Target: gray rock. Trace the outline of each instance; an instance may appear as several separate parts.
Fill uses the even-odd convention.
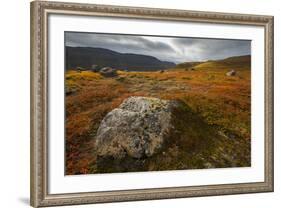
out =
[[[114,77],[118,76],[117,71],[117,70],[110,67],[104,67],[98,72],[105,77]]]
[[[234,70],[232,70],[228,72],[225,74],[228,76],[235,76],[236,75],[236,71]]]
[[[76,70],[80,72],[83,71],[84,71],[86,70],[82,67],[76,67]]]
[[[171,121],[172,119],[172,109],[177,105],[176,102],[146,97],[130,97],[123,102],[120,106],[107,114],[102,121],[97,131],[96,144],[98,155],[104,157],[112,157],[116,159],[121,159],[127,156],[134,158],[142,158],[149,157],[160,151],[173,128]]]
[[[96,72],[98,72],[100,68],[99,67],[98,65],[94,64],[91,66],[91,71]]]
[[[208,162],[206,162],[202,165],[204,165],[204,167],[210,169],[211,168],[215,168],[215,167],[212,163]]]

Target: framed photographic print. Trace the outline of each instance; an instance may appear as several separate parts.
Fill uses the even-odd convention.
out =
[[[273,191],[273,16],[268,16],[144,8],[54,2],[34,1],[31,6],[31,203],[33,207],[64,205],[188,197],[265,192]]]

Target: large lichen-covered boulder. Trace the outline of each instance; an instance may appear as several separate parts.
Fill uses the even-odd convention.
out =
[[[130,97],[124,101],[118,108],[114,109],[105,116],[98,129],[96,139],[96,146],[99,157],[109,157],[117,159],[121,159],[127,156],[134,158],[144,158],[149,157],[160,151],[173,129],[172,120],[172,110],[177,104],[173,101],[163,100],[155,98],[145,97]]]

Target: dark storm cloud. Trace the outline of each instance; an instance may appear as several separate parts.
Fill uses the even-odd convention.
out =
[[[181,53],[189,53],[188,57],[192,59],[200,60],[204,60],[219,59],[228,57],[232,56],[245,55],[251,54],[251,42],[247,40],[238,40],[216,39],[205,39],[195,38],[176,38],[178,39],[173,39],[173,43],[183,52]]]
[[[105,48],[123,53],[130,53],[150,55],[162,60],[171,61],[177,63],[187,61],[194,61],[216,59],[220,59],[232,56],[251,54],[250,41],[232,40],[203,39],[195,38],[183,38],[161,37],[143,36],[121,35],[100,34],[92,33],[80,33],[66,32],[65,36],[66,46],[83,47],[94,47]]]
[[[169,51],[170,52],[175,52],[173,48],[167,44],[163,42],[157,41],[152,41],[148,39],[143,38],[142,36],[120,35],[93,34],[87,33],[66,33],[66,45],[69,46],[93,47],[98,47],[105,48],[118,51],[119,52],[127,53],[146,52],[152,53],[156,51],[161,52],[161,51],[165,52]]]

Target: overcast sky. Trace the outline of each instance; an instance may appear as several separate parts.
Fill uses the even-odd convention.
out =
[[[94,47],[110,49],[122,53],[131,53],[149,55],[153,56],[163,61],[170,61],[176,63],[191,61],[199,61],[221,59],[233,56],[246,55],[251,54],[251,41],[247,40],[238,40],[216,39],[189,38],[169,37],[140,36],[136,35],[118,35],[87,33],[65,32],[65,40],[66,46],[81,47]]]

